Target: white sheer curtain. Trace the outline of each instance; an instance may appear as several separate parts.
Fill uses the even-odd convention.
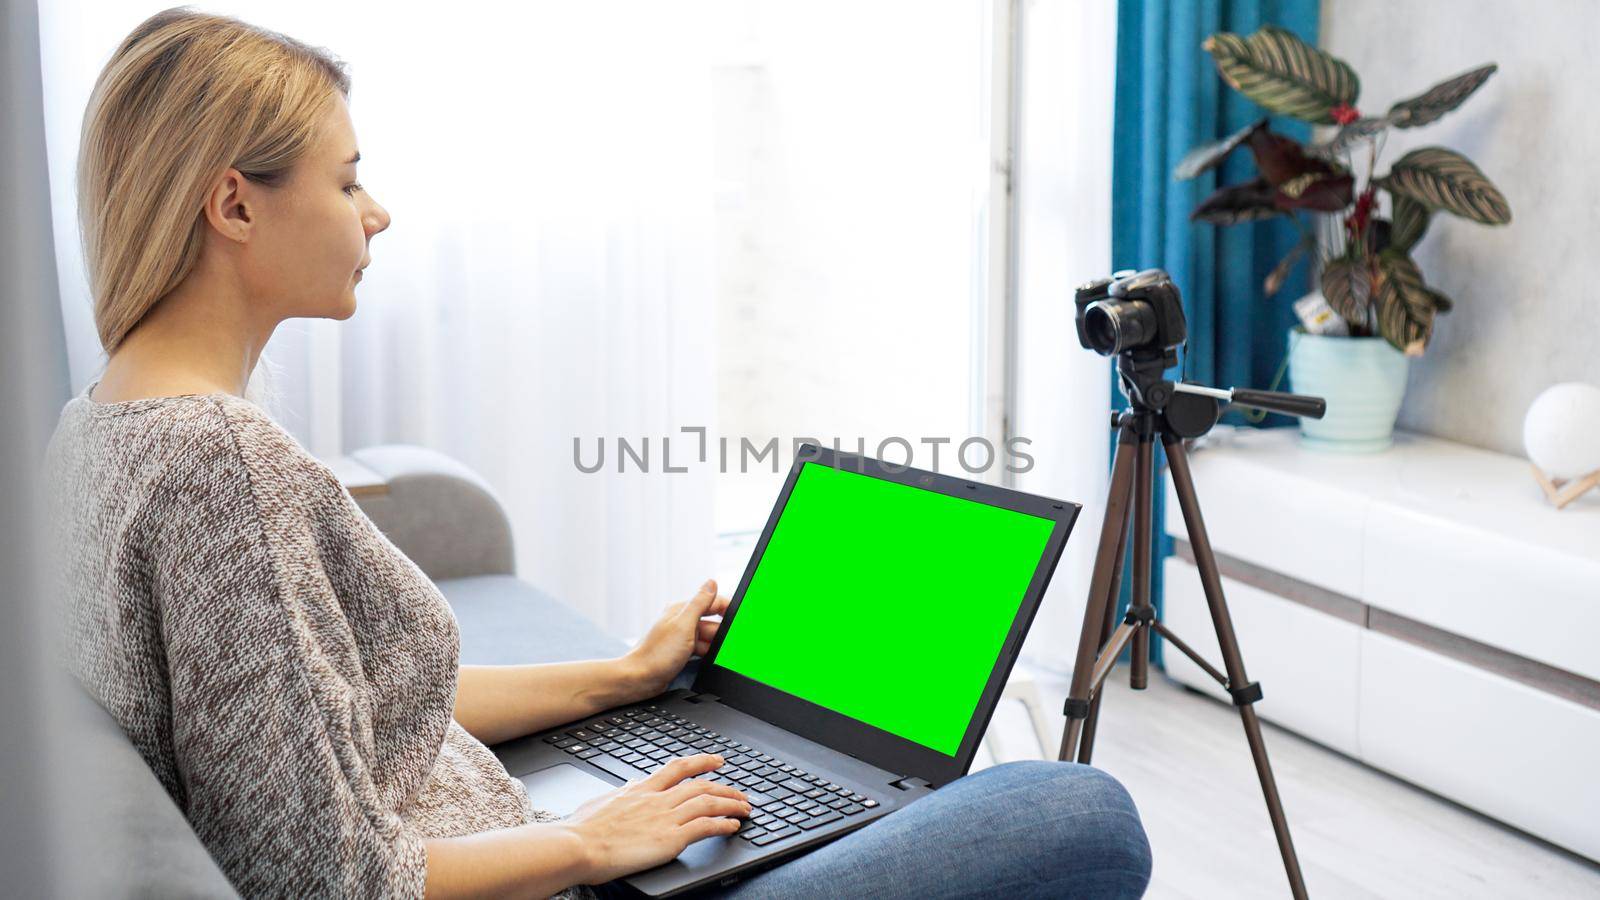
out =
[[[1024,658],[1062,672],[1071,671],[1108,483],[1110,374],[1107,361],[1079,347],[1073,325],[1072,288],[1110,271],[1112,129],[1116,36],[1116,0],[1039,0],[1025,4],[1019,187],[1018,308],[1016,433],[1031,438],[1038,465],[1016,479],[1020,489],[1081,502],[1084,507],[1025,647]]]
[[[285,322],[266,352],[281,369],[273,412],[310,450],[325,457],[379,442],[412,442],[443,450],[483,474],[505,501],[515,528],[519,573],[624,636],[638,634],[663,603],[688,596],[711,571],[711,470],[661,473],[659,440],[685,426],[714,426],[709,67],[704,47],[709,8],[701,3],[598,2],[513,4],[472,2],[426,7],[277,0],[211,3],[205,7],[324,46],[348,62],[353,75],[352,112],[362,152],[361,180],[393,216],[392,228],[377,238],[352,320]],[[81,115],[96,74],[123,35],[163,4],[102,1],[41,5],[42,58],[58,255],[75,390],[89,383],[104,366],[89,317],[72,185]],[[652,437],[652,471],[583,473],[573,463],[575,437],[591,449],[601,439]]]

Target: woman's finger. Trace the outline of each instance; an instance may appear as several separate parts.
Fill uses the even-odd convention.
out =
[[[729,785],[702,779],[688,779],[665,792],[664,796],[670,805],[677,806],[694,797],[706,795],[718,796],[741,802],[749,802],[744,792]]]
[[[686,779],[712,771],[723,764],[723,756],[712,754],[698,754],[690,756],[675,758],[640,782],[653,790],[661,791],[670,788]]]
[[[701,817],[689,821],[679,826],[679,833],[689,844],[709,837],[734,834],[741,825],[741,819],[733,818]]]
[[[717,595],[713,601],[706,615],[721,615],[726,611],[731,602],[730,597],[725,595]]]
[[[750,804],[742,801],[710,794],[705,794],[693,798],[675,807],[674,811],[680,824],[696,818],[713,816],[747,817],[751,810]]]
[[[698,625],[696,637],[699,640],[708,642],[713,639],[720,626],[720,622],[714,621],[701,620]]]
[[[717,599],[715,580],[707,580],[693,597],[684,603],[681,614],[690,615],[697,619],[708,614],[708,611]]]

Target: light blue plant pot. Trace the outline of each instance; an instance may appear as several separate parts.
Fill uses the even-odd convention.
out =
[[[1306,447],[1333,452],[1360,453],[1383,451],[1392,445],[1393,431],[1407,382],[1408,358],[1381,337],[1353,337],[1313,335],[1296,328],[1288,332],[1289,374],[1292,391],[1323,397],[1327,403],[1327,413],[1321,420],[1301,419],[1300,426]]]

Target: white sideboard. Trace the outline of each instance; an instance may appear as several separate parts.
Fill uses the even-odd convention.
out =
[[[1263,686],[1262,717],[1560,846],[1600,861],[1600,496],[1590,495],[1559,511],[1546,504],[1525,460],[1407,433],[1385,454],[1343,456],[1305,450],[1294,430],[1220,429],[1191,456],[1194,479],[1249,676]],[[1165,526],[1178,548],[1164,564],[1164,620],[1178,635],[1214,663],[1220,658],[1178,505],[1169,484]],[[1169,645],[1163,657],[1170,677],[1220,697],[1227,696],[1206,673]]]

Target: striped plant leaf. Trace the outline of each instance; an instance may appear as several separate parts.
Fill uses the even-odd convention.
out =
[[[1305,173],[1294,177],[1278,185],[1278,191],[1290,200],[1298,200],[1312,184],[1316,182],[1322,176],[1316,173]]]
[[[1386,117],[1362,117],[1340,127],[1339,131],[1327,141],[1311,146],[1308,150],[1314,155],[1325,158],[1338,157],[1362,141],[1372,138],[1386,130],[1390,124]]]
[[[1228,225],[1271,218],[1288,214],[1275,203],[1276,191],[1264,178],[1257,178],[1250,182],[1219,188],[1197,206],[1190,214],[1191,221],[1200,221],[1220,225]]]
[[[1391,249],[1379,254],[1377,259],[1378,279],[1374,300],[1377,316],[1378,331],[1389,343],[1409,356],[1421,356],[1431,336],[1436,308],[1433,292],[1426,287],[1419,269],[1406,254]]]
[[[1309,174],[1292,179],[1278,187],[1277,205],[1286,209],[1305,209],[1326,212],[1339,212],[1351,203],[1353,188],[1353,177],[1346,173],[1330,175],[1319,175]]]
[[[1430,340],[1433,330],[1434,316],[1431,310],[1420,320],[1412,317],[1398,299],[1392,297],[1376,301],[1378,333],[1392,345],[1408,356],[1421,356]]]
[[[1390,296],[1387,303],[1376,304],[1376,331],[1392,345],[1404,352],[1407,336],[1407,327],[1410,321],[1403,304],[1396,298]]]
[[[1396,128],[1411,128],[1431,123],[1458,107],[1497,71],[1497,64],[1491,63],[1461,74],[1435,85],[1420,95],[1394,104],[1384,118]]]
[[[1508,224],[1511,220],[1511,211],[1505,197],[1475,164],[1456,152],[1442,147],[1430,146],[1411,151],[1395,162],[1387,175],[1373,182],[1396,196],[1406,196],[1419,201],[1431,209],[1441,209],[1484,224]]]
[[[1281,189],[1285,182],[1307,173],[1328,174],[1344,169],[1333,162],[1308,156],[1300,142],[1273,132],[1269,129],[1261,129],[1250,134],[1247,142],[1260,174],[1275,186]]]
[[[1375,289],[1380,302],[1389,293],[1395,294],[1414,317],[1420,317],[1433,310],[1434,306],[1431,296],[1418,267],[1405,253],[1390,248],[1377,256],[1378,279]]]
[[[1354,105],[1359,93],[1359,79],[1348,64],[1306,43],[1289,31],[1273,26],[1265,26],[1247,37],[1225,32],[1208,37],[1202,47],[1212,55],[1221,75],[1230,86],[1271,112],[1321,124],[1334,123],[1332,108],[1341,104]]]
[[[1255,131],[1266,127],[1267,119],[1263,118],[1222,139],[1199,146],[1188,152],[1174,169],[1174,177],[1178,180],[1191,179],[1219,165],[1227,155],[1250,138]]]
[[[1350,324],[1360,326],[1368,322],[1368,307],[1372,290],[1371,272],[1365,261],[1357,257],[1344,256],[1330,261],[1324,266],[1321,278],[1322,293],[1331,307]]]
[[[1427,227],[1431,213],[1427,206],[1409,196],[1393,194],[1392,224],[1389,246],[1408,253],[1422,237]]]
[[[1332,161],[1310,157],[1300,143],[1262,127],[1248,135],[1248,144],[1261,176],[1277,189],[1276,204],[1284,210],[1305,209],[1329,212],[1343,210],[1351,201],[1353,179],[1344,167]]]

